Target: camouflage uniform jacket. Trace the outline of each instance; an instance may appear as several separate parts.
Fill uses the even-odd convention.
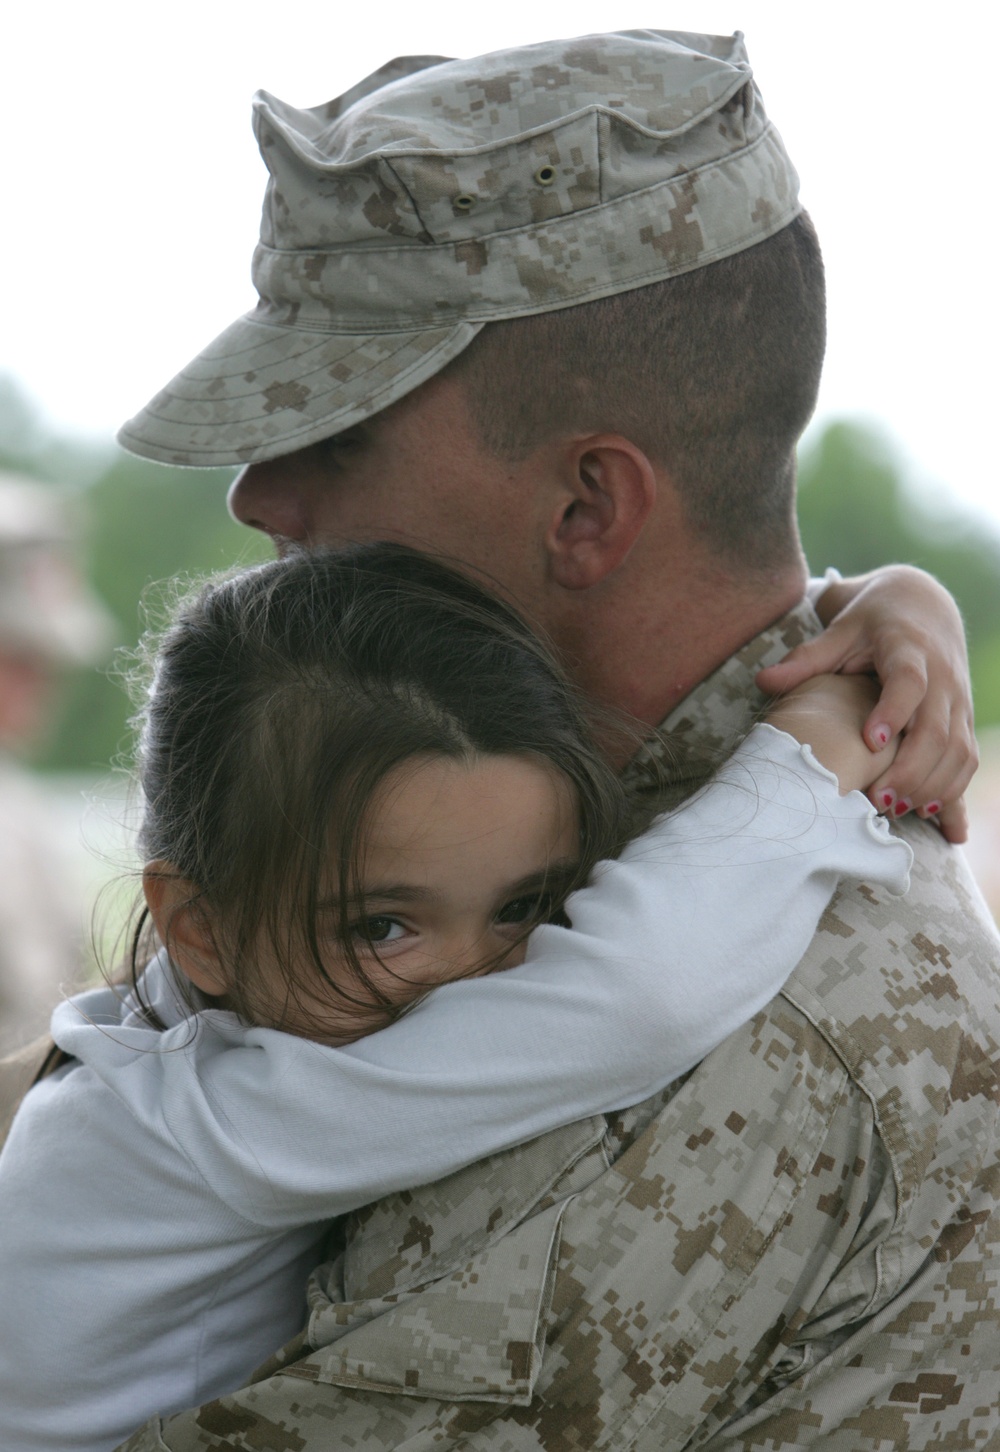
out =
[[[1000,1447],[1000,1166],[997,1127],[1000,1068],[1000,943],[961,859],[931,828],[915,820],[902,826],[916,854],[910,895],[901,901],[859,883],[843,883],[803,961],[772,1005],[656,1099],[614,1118],[578,1122],[438,1183],[381,1201],[347,1225],[338,1253],[314,1274],[307,1330],[234,1395],[142,1429],[126,1445],[129,1452],[212,1452],[225,1448],[280,1452],[448,1449],[538,1452],[824,1448],[824,1452]],[[693,692],[666,724],[680,751],[675,775],[689,789],[699,770],[685,744],[722,746],[746,727],[754,671],[817,626],[804,607],[754,641]],[[641,791],[643,761],[631,769]]]

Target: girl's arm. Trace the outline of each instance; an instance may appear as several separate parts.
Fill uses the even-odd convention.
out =
[[[790,736],[765,724],[756,728],[707,789],[628,846],[619,861],[599,864],[593,883],[567,902],[573,928],[545,925],[534,932],[524,964],[489,977],[442,986],[395,1025],[345,1048],[333,1049],[270,1030],[240,1026],[231,1014],[211,1010],[156,1037],[139,1053],[112,1032],[102,1052],[122,1059],[132,1113],[162,1125],[220,1198],[252,1223],[276,1229],[345,1212],[393,1190],[440,1178],[484,1156],[571,1121],[640,1101],[687,1070],[774,996],[801,956],[841,875],[859,877],[895,892],[905,889],[910,855],[857,791],[842,797],[837,779]],[[66,1006],[60,1015],[59,1041],[72,1053]]]
[[[810,595],[826,628],[820,636],[797,647],[783,661],[759,673],[757,683],[765,693],[781,694],[820,672],[874,673],[883,685],[864,724],[864,737],[873,750],[904,732],[898,758],[871,784],[869,795],[878,808],[899,815],[913,808],[937,821],[948,841],[963,842],[968,836],[967,814],[961,797],[978,764],[964,627],[955,600],[935,579],[912,566],[894,564],[851,579],[836,578],[811,584]]]

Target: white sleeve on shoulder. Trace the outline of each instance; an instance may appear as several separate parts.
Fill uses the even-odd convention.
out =
[[[546,925],[534,930],[524,964],[488,977],[443,985],[395,1025],[346,1047],[333,1049],[266,1029],[240,1027],[230,1014],[204,1013],[192,1038],[189,1022],[172,1031],[180,1051],[146,1054],[141,1073],[130,1074],[133,1113],[155,1088],[155,1114],[220,1197],[247,1219],[275,1228],[343,1213],[393,1190],[441,1178],[469,1163],[571,1121],[638,1102],[691,1068],[775,995],[804,952],[839,878],[862,878],[897,893],[906,889],[911,855],[857,791],[841,797],[836,779],[793,739],[767,725],[756,727],[707,788],[628,845],[618,861],[599,863],[591,883],[567,902],[572,928]]]
[[[839,570],[832,566],[827,569],[822,577],[811,577],[808,582],[806,592],[806,598],[815,610],[820,599],[830,584],[842,581],[843,577]]]

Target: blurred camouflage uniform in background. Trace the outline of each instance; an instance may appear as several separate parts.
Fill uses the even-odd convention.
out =
[[[82,581],[76,561],[75,520],[68,502],[56,489],[4,474],[0,476],[0,842],[0,1053],[20,1046],[47,1029],[50,1012],[65,988],[80,983],[87,911],[76,855],[67,849],[64,825],[54,811],[52,799],[17,758],[43,740],[55,708],[54,694],[60,677],[71,667],[94,663],[105,651],[111,638],[110,617]]]

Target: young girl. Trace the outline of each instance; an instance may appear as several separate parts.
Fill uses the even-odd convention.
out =
[[[31,1090],[16,1119],[0,1163],[0,1443],[6,1452],[108,1451],[151,1415],[184,1409],[242,1385],[256,1364],[303,1326],[305,1277],[320,1258],[329,1220],[390,1191],[446,1175],[479,1158],[572,1120],[636,1103],[691,1068],[779,990],[804,950],[841,875],[905,889],[910,856],[857,790],[841,797],[837,779],[786,733],[758,725],[705,791],[644,831],[616,859],[629,832],[628,802],[592,740],[583,707],[544,648],[514,613],[464,578],[400,546],[273,562],[206,587],[180,614],[161,647],[143,716],[138,766],[145,796],[143,886],[161,949],[148,961],[136,948],[131,992],[99,987],[59,1007],[52,1034],[72,1061]],[[851,681],[827,677],[812,728],[796,727],[847,790],[873,781],[887,764],[860,740],[865,710]]]

